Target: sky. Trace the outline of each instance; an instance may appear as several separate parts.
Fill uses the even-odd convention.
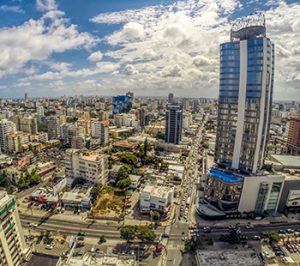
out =
[[[176,96],[191,97],[218,97],[219,75],[219,43],[229,41],[230,28],[234,21],[255,11],[263,11],[266,17],[267,35],[275,44],[276,54],[274,96],[274,100],[300,100],[300,0],[189,0],[179,1],[161,0],[0,0],[0,98],[23,97],[26,91],[30,97],[47,97],[83,95],[97,95],[110,96],[132,91],[139,96],[165,96],[172,91]]]

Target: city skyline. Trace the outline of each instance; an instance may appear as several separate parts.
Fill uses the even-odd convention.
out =
[[[68,1],[40,0],[32,1],[2,1],[0,8],[2,18],[0,36],[0,45],[3,55],[0,61],[0,98],[23,97],[25,92],[31,97],[86,95],[118,95],[130,90],[138,96],[164,96],[171,90],[178,97],[202,97],[217,98],[219,87],[219,43],[229,41],[230,24],[238,18],[255,11],[263,11],[266,15],[268,34],[275,44],[276,58],[276,66],[274,90],[274,100],[288,100],[299,99],[300,94],[298,69],[299,55],[297,44],[300,21],[297,16],[300,6],[296,1],[237,1],[233,0],[221,1],[162,1],[158,4],[154,1],[135,1],[128,3],[117,1],[108,6],[104,3],[91,1],[85,3],[77,1],[71,5]]]

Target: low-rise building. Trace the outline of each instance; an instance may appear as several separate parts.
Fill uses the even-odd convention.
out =
[[[168,211],[170,207],[173,202],[174,194],[174,188],[167,187],[163,186],[159,186],[147,184],[143,190],[141,191],[139,201],[140,199],[140,212],[145,213],[149,213],[151,210],[156,211],[163,213],[169,212]]]
[[[62,204],[62,208],[63,207],[67,209],[90,209],[91,205],[91,200],[88,194],[86,193],[81,192],[77,191],[74,191],[70,192],[64,192],[61,199]]]
[[[69,149],[66,153],[65,162],[66,170],[65,170],[69,185],[77,178],[81,178],[89,182],[94,183],[100,183],[105,184],[107,180],[108,176],[108,159],[107,155],[96,153],[98,152],[91,152],[75,149]]]

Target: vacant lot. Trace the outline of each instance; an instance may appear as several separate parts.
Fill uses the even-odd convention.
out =
[[[123,202],[121,198],[118,196],[116,196],[111,193],[107,193],[100,195],[97,199],[92,209],[92,215],[95,216],[118,216],[121,214],[123,206]]]

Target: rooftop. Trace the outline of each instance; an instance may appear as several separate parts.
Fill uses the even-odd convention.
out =
[[[295,169],[300,168],[300,156],[284,155],[272,155],[271,158],[275,161],[279,163],[285,167],[290,168],[291,168]]]
[[[169,192],[173,189],[172,188],[163,186],[161,186],[149,185],[149,184],[145,186],[145,187],[142,191],[142,192],[151,194],[151,196],[153,196],[163,198],[167,197]]]

